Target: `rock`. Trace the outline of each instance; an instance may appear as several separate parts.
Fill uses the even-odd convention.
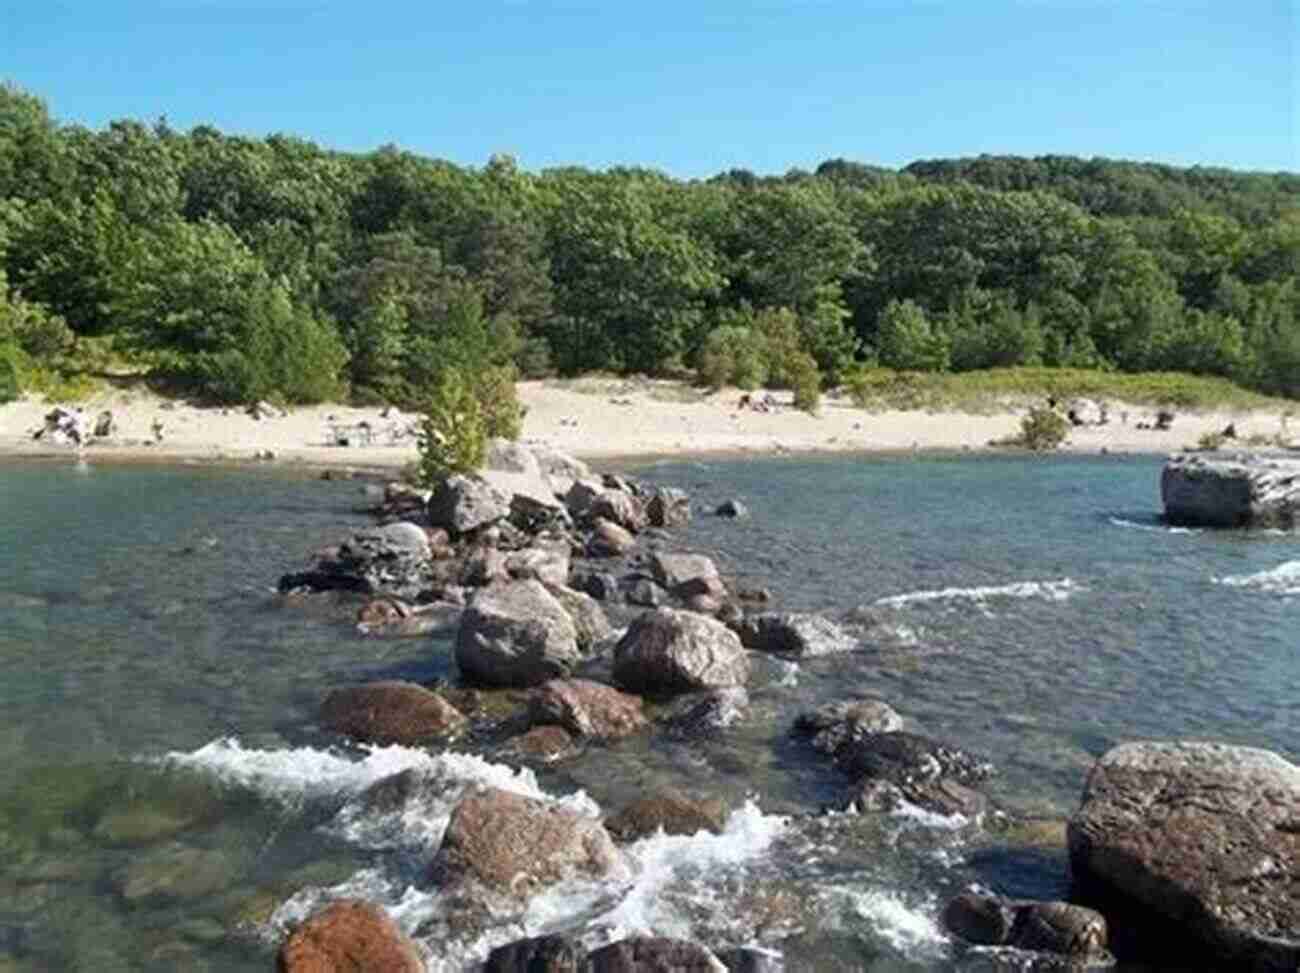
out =
[[[799,735],[810,736],[815,749],[828,755],[834,755],[844,744],[873,734],[894,732],[902,729],[902,718],[888,704],[875,700],[850,700],[827,703],[813,711],[800,714],[794,725],[794,732]]]
[[[569,587],[580,592],[584,593],[599,602],[616,601],[619,596],[618,580],[610,573],[583,569],[579,571],[571,571],[569,582]]]
[[[588,957],[591,973],[727,973],[726,968],[708,949],[695,943],[658,937],[635,937],[616,942],[591,952]]]
[[[428,536],[422,528],[409,522],[399,522],[358,532],[336,548],[321,552],[314,568],[305,572],[283,575],[278,583],[281,593],[304,588],[315,590],[340,590],[385,596],[408,601],[418,601],[431,594],[434,584],[432,557]]]
[[[594,558],[605,558],[622,556],[634,548],[636,543],[635,538],[630,531],[606,519],[598,518],[594,521],[591,535],[587,544],[587,555]]]
[[[748,677],[749,663],[737,635],[719,622],[696,614],[661,607],[636,618],[616,647],[613,670],[614,681],[634,693],[672,693],[743,685]]]
[[[497,522],[507,517],[510,512],[510,497],[481,479],[462,475],[453,475],[439,483],[429,498],[427,512],[431,526],[444,528],[454,537]]]
[[[576,520],[586,519],[594,503],[605,491],[603,484],[598,481],[586,478],[578,478],[564,495],[564,503],[571,516]]]
[[[496,948],[489,954],[482,973],[587,973],[587,951],[578,940],[562,935],[550,935],[521,940]]]
[[[602,518],[612,522],[634,533],[643,530],[650,525],[644,504],[634,495],[616,490],[604,490],[591,504],[587,512],[589,516]]]
[[[1107,924],[1103,916],[1092,909],[1064,902],[1020,901],[1006,898],[979,890],[972,890],[955,897],[945,908],[942,921],[948,930],[965,942],[988,946],[1010,946],[1018,949],[1077,957],[1109,957]]]
[[[659,487],[652,495],[646,505],[646,513],[651,527],[670,528],[683,526],[691,520],[691,509],[688,496],[679,489],[668,487]]]
[[[335,690],[328,695],[322,704],[321,721],[329,729],[360,741],[384,745],[393,744],[412,746],[431,740],[452,736],[463,730],[467,721],[464,715],[439,695],[413,683],[398,681],[384,681]]]
[[[1142,915],[1174,924],[1178,935],[1202,944],[1220,968],[1231,965],[1255,971],[1293,971],[1300,968],[1300,895],[1296,895],[1296,876],[1300,874],[1300,768],[1274,753],[1258,749],[1199,742],[1125,743],[1106,752],[1089,774],[1080,807],[1068,825],[1068,841],[1072,871],[1092,900],[1122,902],[1125,922],[1140,922]]]
[[[479,477],[499,494],[508,498],[510,520],[518,528],[533,533],[548,527],[560,526],[567,527],[572,523],[564,503],[557,498],[547,480],[538,473],[522,473],[497,470],[484,470]]]
[[[534,691],[530,700],[530,719],[533,724],[559,724],[578,736],[601,739],[617,739],[639,731],[648,725],[642,710],[641,699],[600,683],[583,679],[550,680]]]
[[[1182,526],[1231,527],[1294,527],[1300,520],[1300,458],[1278,454],[1240,454],[1233,457],[1209,457],[1197,455],[1183,455],[1171,458],[1164,466],[1161,477],[1161,493],[1167,522]]]
[[[969,819],[978,819],[987,812],[988,802],[985,797],[967,786],[947,777],[939,776],[931,778],[920,777],[896,783],[882,778],[866,778],[855,784],[843,809],[855,813],[892,813],[910,805],[939,816],[950,817],[959,815]]]
[[[473,679],[491,685],[526,687],[536,685],[552,678],[567,676],[572,666],[581,660],[574,622],[562,605],[537,580],[509,581],[480,590],[471,600],[462,617],[455,648],[457,662],[462,672]]]
[[[640,497],[642,492],[634,482],[618,474],[608,472],[601,475],[601,483],[605,489]]]
[[[781,973],[785,968],[780,954],[756,947],[735,947],[714,952],[729,973]]]
[[[717,798],[695,800],[675,791],[669,791],[662,794],[641,798],[605,820],[606,829],[618,841],[629,842],[653,835],[661,830],[667,835],[692,835],[704,831],[719,834],[723,831],[727,818],[727,808],[723,801]]]
[[[249,405],[246,409],[246,414],[255,420],[259,420],[267,418],[278,418],[282,417],[287,413],[266,401],[259,401]]]
[[[105,410],[100,413],[96,419],[93,431],[94,438],[103,439],[111,438],[116,435],[117,429],[114,417],[111,411]]]
[[[597,879],[623,870],[621,858],[600,821],[550,803],[493,788],[484,788],[468,794],[455,806],[432,866],[434,879],[445,886],[472,882],[495,892],[522,897],[574,874]]]
[[[547,445],[537,444],[530,447],[538,462],[542,475],[548,479],[554,491],[561,496],[565,495],[574,482],[581,480],[589,480],[592,476],[591,470],[586,463]]]
[[[548,585],[547,590],[563,607],[570,616],[575,628],[578,648],[584,652],[589,652],[597,645],[612,635],[613,630],[604,612],[596,601],[591,596],[561,585]]]
[[[668,593],[651,579],[643,575],[631,574],[620,579],[619,586],[623,598],[627,603],[641,607],[656,608],[664,604],[668,599]]]
[[[719,597],[726,593],[714,561],[706,556],[680,553],[655,552],[650,559],[650,565],[655,581],[676,597],[686,599],[699,594]]]
[[[418,948],[379,907],[359,900],[342,900],[334,903],[315,913],[293,931],[280,949],[277,959],[277,969],[282,973],[405,973],[423,973],[425,967]]]
[[[840,770],[855,778],[874,778],[901,785],[931,780],[943,777],[965,784],[982,781],[993,773],[992,765],[957,748],[920,735],[901,731],[871,734],[847,740],[835,753],[835,761]]]
[[[461,585],[468,587],[486,587],[506,580],[510,577],[507,556],[496,548],[483,545],[478,545],[469,550],[465,556],[457,579]]]
[[[489,440],[484,461],[483,468],[487,470],[525,474],[535,477],[540,477],[542,473],[540,463],[532,450],[514,441],[498,437]]]
[[[744,504],[737,500],[732,499],[723,502],[716,507],[714,512],[716,516],[734,519],[746,518],[750,515],[748,509]]]
[[[692,595],[685,599],[684,607],[690,611],[710,617],[716,617],[724,603],[712,595],[701,593]]]
[[[576,755],[578,751],[575,738],[563,727],[556,725],[543,725],[534,727],[522,734],[512,737],[502,745],[501,750],[504,757],[550,763]]]
[[[763,613],[747,617],[742,621],[738,633],[744,647],[771,653],[808,657],[847,651],[857,648],[857,640],[838,625],[818,615],[802,613]]]
[[[661,720],[664,729],[671,736],[684,739],[707,738],[739,721],[744,716],[749,704],[748,692],[742,687],[714,690],[710,692],[685,699]]]
[[[738,600],[746,602],[764,603],[772,599],[772,594],[770,590],[764,587],[757,588],[741,588],[737,590],[736,595]]]
[[[510,577],[523,579],[533,578],[548,586],[562,586],[567,583],[570,571],[570,560],[568,544],[562,543],[552,543],[545,546],[536,546],[513,552],[506,557],[505,568]]]
[[[960,939],[977,945],[1000,946],[1010,942],[1016,919],[1016,910],[1013,902],[998,896],[972,891],[968,891],[957,896],[948,903],[943,912],[942,919],[945,928]]]
[[[374,512],[383,518],[398,520],[423,520],[427,512],[427,505],[431,492],[400,482],[389,482],[383,486],[379,496],[375,500]],[[367,486],[367,496],[375,488]],[[430,536],[431,546],[438,546]]]
[[[208,896],[228,886],[235,877],[234,868],[224,855],[219,852],[173,843],[155,849],[133,858],[117,875],[115,886],[122,898],[130,904],[188,901]]]

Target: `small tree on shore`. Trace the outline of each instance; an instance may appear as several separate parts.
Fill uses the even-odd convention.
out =
[[[523,415],[515,390],[515,373],[512,366],[496,366],[473,372],[457,367],[446,367],[438,376],[428,400],[418,440],[419,457],[416,478],[421,485],[431,486],[452,474],[472,472],[483,465],[490,439],[497,437],[515,439],[520,434]]]

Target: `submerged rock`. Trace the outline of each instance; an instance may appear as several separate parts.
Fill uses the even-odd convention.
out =
[[[115,885],[123,900],[132,905],[144,902],[163,903],[193,900],[207,896],[228,886],[236,876],[233,864],[220,852],[173,843],[135,857],[117,875]]]
[[[613,680],[630,691],[642,693],[676,693],[704,689],[742,686],[748,677],[749,661],[736,634],[719,622],[693,613],[660,607],[635,619],[615,649]]]
[[[1241,454],[1234,456],[1213,457],[1185,454],[1170,459],[1162,469],[1161,492],[1167,522],[1182,526],[1233,527],[1294,527],[1300,520],[1300,456],[1275,454]]]
[[[525,687],[540,684],[548,679],[565,676],[581,658],[575,625],[569,614],[540,582],[532,579],[505,583],[483,589],[472,598],[462,617],[455,648],[457,662],[462,672],[471,678],[490,685]]]
[[[727,968],[706,948],[693,942],[657,937],[634,937],[614,943],[591,952],[588,957],[591,973],[727,973]]]
[[[810,712],[800,714],[794,725],[794,733],[810,737],[814,749],[832,756],[845,744],[873,734],[895,732],[902,729],[903,723],[898,713],[886,703],[876,700],[849,700],[827,703]]]
[[[732,725],[742,719],[749,705],[748,693],[743,686],[716,690],[686,699],[663,718],[662,724],[668,735],[681,739],[707,739],[718,731]]]
[[[719,834],[723,831],[727,818],[727,807],[721,799],[715,798],[696,800],[675,791],[668,791],[661,794],[644,797],[630,804],[605,820],[605,826],[612,836],[623,843],[650,836],[661,830],[667,835],[691,835],[704,831]]]
[[[383,971],[387,973],[423,973],[425,967],[417,945],[401,932],[395,921],[375,905],[357,900],[345,900],[334,903],[315,913],[291,933],[278,954],[277,967],[280,973],[344,973],[348,971]]]
[[[744,618],[739,627],[739,635],[745,647],[770,653],[809,657],[847,651],[857,648],[857,640],[838,625],[818,615],[803,613],[762,613]]]
[[[1145,914],[1176,927],[1179,934],[1203,945],[1219,968],[1237,966],[1254,971],[1293,971],[1300,968],[1300,900],[1295,879],[1300,873],[1300,768],[1270,751],[1203,742],[1125,743],[1107,752],[1095,765],[1085,785],[1081,806],[1069,824],[1068,839],[1072,871],[1091,899],[1121,903],[1126,917]]]
[[[951,933],[968,943],[986,946],[1005,946],[1036,953],[1047,953],[1079,960],[1091,960],[1103,967],[1114,963],[1108,949],[1108,927],[1105,919],[1100,913],[1086,907],[1059,901],[1037,901],[1015,900],[976,890],[961,894],[948,902],[943,914],[944,925]]]
[[[465,727],[467,720],[457,709],[439,695],[413,683],[398,681],[385,681],[335,690],[326,697],[321,707],[321,720],[326,727],[360,741],[383,745],[394,744],[409,746],[454,735]]]
[[[641,699],[600,683],[583,679],[550,680],[533,692],[530,702],[530,719],[535,724],[559,724],[579,736],[600,739],[617,739],[639,731],[649,725],[642,711]]]

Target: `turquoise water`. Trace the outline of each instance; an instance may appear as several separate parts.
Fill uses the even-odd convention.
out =
[[[320,699],[330,686],[372,678],[455,679],[446,637],[369,641],[354,632],[349,603],[287,604],[273,592],[277,578],[358,523],[359,485],[264,471],[29,463],[0,465],[0,970],[268,970],[282,928],[320,899],[351,892],[382,900],[430,949],[430,970],[468,970],[492,943],[548,928],[576,928],[595,942],[648,926],[712,943],[760,942],[784,950],[793,970],[952,970],[957,954],[935,921],[945,898],[976,879],[1014,894],[1060,895],[1067,879],[1060,845],[918,819],[804,819],[838,796],[839,780],[786,735],[797,712],[852,692],[884,697],[918,730],[990,756],[1002,771],[987,790],[1013,815],[1056,823],[1073,810],[1091,760],[1121,739],[1193,737],[1260,746],[1300,759],[1300,539],[1290,534],[1169,531],[1158,524],[1158,459],[1107,457],[922,457],[899,459],[824,458],[658,463],[631,472],[688,490],[703,508],[738,496],[754,515],[737,523],[702,515],[675,536],[682,545],[714,554],[728,575],[775,592],[775,608],[818,611],[858,626],[860,651],[796,665],[765,661],[756,671],[748,716],[716,739],[686,745],[650,735],[535,774],[503,768],[485,740],[448,757],[401,749],[343,750],[314,724]],[[725,797],[736,811],[723,837],[647,840],[630,849],[631,878],[599,889],[564,887],[497,928],[456,941],[437,896],[420,878],[450,804],[391,820],[369,812],[357,797],[368,783],[408,766],[460,786],[485,778],[597,811],[664,784]]]

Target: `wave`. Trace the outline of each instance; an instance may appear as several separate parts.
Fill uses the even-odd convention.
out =
[[[952,602],[968,602],[980,605],[991,599],[1008,598],[1014,599],[1037,598],[1058,602],[1068,600],[1073,594],[1085,589],[1068,577],[1053,581],[1026,581],[997,586],[953,587],[935,590],[923,590],[879,598],[873,604],[880,607],[901,608],[921,604]]]
[[[1247,588],[1273,594],[1290,595],[1300,594],[1300,559],[1283,563],[1272,569],[1245,575],[1231,575],[1212,579],[1217,584],[1232,587]]]
[[[1195,528],[1171,526],[1158,523],[1142,523],[1115,516],[1108,517],[1108,522],[1115,526],[1142,531],[1181,535],[1193,535],[1203,533],[1201,529]]]

